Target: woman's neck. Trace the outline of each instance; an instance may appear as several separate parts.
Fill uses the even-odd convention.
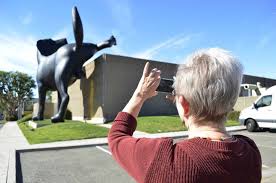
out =
[[[201,137],[202,138],[209,138],[214,140],[218,140],[228,138],[232,137],[231,136],[231,135],[227,133],[224,123],[211,122],[205,123],[203,124],[205,125],[199,125],[193,122],[189,122],[188,129],[189,134],[189,138]]]

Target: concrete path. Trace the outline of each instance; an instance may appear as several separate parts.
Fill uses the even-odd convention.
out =
[[[29,145],[27,141],[23,135],[16,122],[8,122],[4,124],[4,125],[0,130],[0,183],[13,182],[15,182],[15,149],[22,148],[27,148]]]

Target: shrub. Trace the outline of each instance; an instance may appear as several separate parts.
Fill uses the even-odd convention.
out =
[[[33,113],[33,111],[24,111],[23,115],[21,116],[24,117],[25,116]]]
[[[227,118],[228,120],[239,121],[239,119],[240,111],[232,111],[228,114]]]
[[[15,115],[8,115],[10,116],[6,116],[5,120],[8,121],[16,121],[17,120],[17,116]]]
[[[19,120],[18,119],[18,123],[26,122],[27,121],[32,120],[32,114],[28,114],[26,115],[22,118]]]

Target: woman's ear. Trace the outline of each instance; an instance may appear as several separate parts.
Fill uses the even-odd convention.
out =
[[[184,110],[184,115],[183,113],[184,117],[188,117],[189,113],[189,109],[190,107],[188,102],[185,98],[184,96],[179,96],[179,102],[180,104]]]

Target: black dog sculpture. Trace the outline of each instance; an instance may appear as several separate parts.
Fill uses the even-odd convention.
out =
[[[38,50],[37,53],[38,66],[37,75],[37,80],[39,96],[39,107],[37,116],[32,118],[34,121],[39,120],[43,120],[44,109],[46,93],[49,90],[54,91],[58,90],[58,111],[56,115],[51,118],[51,121],[55,123],[64,121],[64,117],[67,107],[69,100],[69,96],[66,89],[78,79],[82,78],[85,74],[82,69],[84,63],[93,56],[96,52],[109,47],[116,44],[116,40],[113,36],[109,39],[101,43],[96,45],[91,43],[83,43],[83,29],[81,20],[78,12],[76,7],[73,7],[72,12],[73,27],[75,40],[76,43],[68,44],[66,39],[54,40],[50,39],[38,40],[37,45]]]

